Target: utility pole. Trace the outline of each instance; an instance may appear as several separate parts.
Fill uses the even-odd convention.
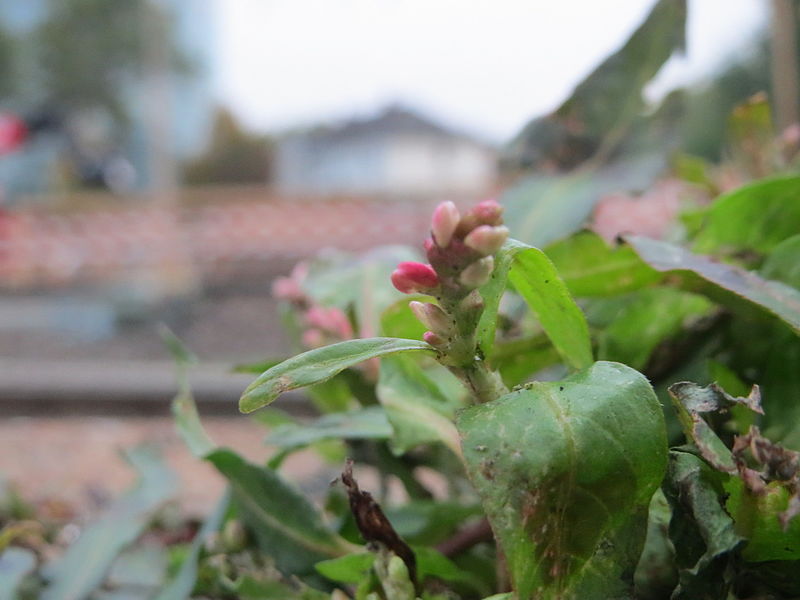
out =
[[[772,0],[771,29],[771,64],[772,94],[776,125],[779,133],[791,125],[800,122],[800,83],[798,79],[797,15],[796,8],[796,0]]]

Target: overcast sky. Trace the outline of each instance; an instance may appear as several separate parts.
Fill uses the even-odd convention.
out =
[[[250,127],[264,131],[278,131],[301,125],[371,113],[390,102],[400,101],[454,126],[493,141],[509,139],[531,117],[552,110],[601,59],[619,47],[647,13],[655,0],[399,0],[215,0],[218,26],[217,87],[220,98]],[[766,18],[767,0],[689,0],[688,58],[673,61],[659,76],[649,93],[656,96],[681,83],[698,80],[747,45]]]

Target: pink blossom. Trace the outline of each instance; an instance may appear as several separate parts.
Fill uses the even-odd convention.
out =
[[[426,293],[439,286],[439,280],[437,275],[431,265],[414,262],[401,262],[396,269],[391,275],[391,280],[394,286],[400,291],[404,293],[408,293],[421,292]]]
[[[446,344],[445,340],[439,335],[431,331],[426,331],[423,335],[423,340],[432,346],[436,347],[440,347]]]
[[[443,334],[447,334],[454,328],[450,317],[438,306],[434,304],[415,301],[410,301],[409,306],[419,321],[429,329],[437,333]]]

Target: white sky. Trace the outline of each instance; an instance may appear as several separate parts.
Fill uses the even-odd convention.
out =
[[[510,138],[530,118],[555,108],[579,81],[608,54],[618,48],[649,11],[655,0],[219,0],[215,0],[218,26],[217,88],[220,99],[252,128],[265,131],[278,131],[297,126],[373,112],[390,102],[401,101],[448,124],[496,142]],[[698,80],[746,46],[766,17],[767,0],[689,0],[688,58],[670,62],[649,91],[656,96],[683,82]]]

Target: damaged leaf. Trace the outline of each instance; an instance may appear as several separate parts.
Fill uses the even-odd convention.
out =
[[[679,399],[685,408],[690,412],[705,413],[723,411],[737,405],[742,405],[759,414],[764,414],[761,404],[761,396],[759,386],[755,384],[747,397],[733,397],[715,383],[703,387],[690,382],[678,382],[669,387],[670,394]]]
[[[648,381],[641,374],[621,364],[600,362],[560,382],[536,382],[493,401],[463,410],[457,421],[469,474],[481,498],[494,531],[506,555],[510,576],[519,598],[602,600],[628,595],[646,532],[648,506],[666,468],[666,436],[661,408]]]
[[[626,240],[643,260],[658,271],[675,273],[678,277],[677,282],[683,289],[700,292],[725,305],[735,307],[743,303],[752,305],[777,317],[793,328],[796,332],[800,332],[800,291],[780,282],[766,280],[754,273],[735,266],[715,261],[707,257],[694,254],[676,245],[639,236],[624,236]]]
[[[715,470],[694,454],[678,449],[670,453],[669,467],[664,486],[664,492],[673,510],[669,528],[670,537],[676,552],[676,561],[679,572],[679,586],[671,597],[675,600],[693,600],[699,598],[719,599],[726,598],[731,583],[725,575],[731,555],[745,542],[744,538],[737,532],[732,519],[723,507],[721,499],[724,494],[723,481],[728,476]]]
[[[254,381],[245,391],[240,400],[239,407],[242,412],[251,412],[271,403],[283,392],[308,386],[325,381],[347,368],[370,359],[398,352],[419,351],[436,352],[427,342],[394,338],[370,338],[349,340],[309,351],[287,360],[267,370]]]

